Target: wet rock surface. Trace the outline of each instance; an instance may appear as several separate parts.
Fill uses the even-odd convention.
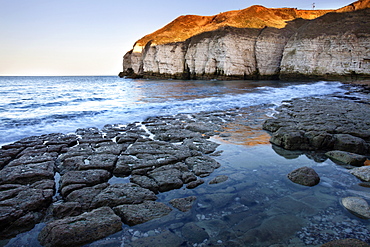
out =
[[[143,122],[126,125],[109,125],[100,130],[95,128],[81,129],[71,135],[55,134],[28,138],[3,147],[0,151],[0,164],[12,177],[1,176],[0,192],[1,226],[1,238],[8,238],[34,227],[34,233],[39,235],[43,245],[58,245],[57,239],[69,238],[68,231],[52,232],[50,225],[59,225],[64,229],[63,222],[80,222],[77,217],[88,224],[76,231],[69,246],[88,243],[88,247],[103,246],[166,246],[246,246],[258,243],[263,246],[279,243],[286,246],[317,245],[340,238],[355,238],[368,242],[369,231],[365,222],[342,216],[338,198],[349,196],[341,189],[335,192],[325,192],[329,187],[348,188],[357,179],[353,176],[343,178],[343,174],[337,171],[329,175],[337,178],[332,181],[324,175],[321,184],[312,188],[291,185],[285,175],[293,169],[281,164],[257,164],[250,169],[249,159],[233,159],[239,152],[229,154],[230,162],[225,162],[227,155],[218,159],[225,166],[232,163],[229,167],[216,170],[220,165],[215,159],[217,144],[207,140],[210,136],[220,134],[224,125],[235,127],[235,119],[246,121],[248,126],[260,125],[266,116],[260,117],[259,112],[236,108],[227,112],[212,112],[196,114],[181,114],[174,116],[149,118]],[[113,227],[105,230],[88,228],[93,224],[88,214],[93,213],[93,218],[104,218],[105,213],[114,219]],[[40,163],[41,172],[50,175],[30,176],[12,167],[36,168]],[[18,246],[29,243],[28,232],[17,236]],[[305,153],[307,157],[320,163],[326,160],[325,156]],[[275,151],[292,159],[299,157],[302,153],[279,151]],[[124,214],[132,226],[123,225],[124,230],[113,234],[124,221]],[[216,176],[215,183],[207,176],[222,171],[223,176]],[[177,129],[187,129],[182,137]],[[249,165],[236,170],[233,165]],[[222,134],[227,140],[230,136],[227,132]],[[87,234],[96,230],[99,234]],[[95,215],[97,210],[102,216]]]
[[[15,143],[3,146],[0,150],[0,156],[3,157],[1,166],[3,167],[0,172],[0,220],[1,238],[8,238],[24,231],[29,230],[42,219],[46,210],[52,202],[55,190],[54,174],[56,170],[55,161],[58,153],[65,148],[76,143],[72,137],[59,134],[53,134],[36,137],[31,137],[23,139]]]
[[[175,234],[169,231],[166,231],[162,233],[157,235],[135,240],[130,244],[127,246],[134,247],[138,247],[163,246],[174,247],[179,246],[183,246],[184,240]]]
[[[114,208],[115,213],[120,216],[123,222],[131,226],[143,223],[156,218],[159,218],[168,214],[173,210],[164,204],[160,202],[148,201],[144,201],[143,203],[137,204],[131,204],[121,205]]]
[[[54,193],[54,181],[50,180],[51,181],[44,181],[41,183],[35,183],[30,186],[14,184],[10,184],[0,185],[0,224],[3,238],[10,237],[21,232],[32,229],[34,225],[42,219],[43,213],[50,204],[51,204]]]
[[[224,182],[229,178],[225,175],[220,175],[216,177],[209,182],[209,184],[216,184]]]
[[[147,200],[153,200],[158,199],[153,192],[147,189],[143,188],[138,185],[131,183],[127,183],[125,184],[114,184],[110,185],[106,188],[96,195],[92,201],[91,206],[93,208],[104,206],[108,206],[113,207],[124,204],[137,204],[142,203]]]
[[[21,184],[25,185],[30,184],[45,179],[54,179],[54,174],[55,166],[53,162],[41,162],[43,163],[38,163],[13,166],[8,166],[4,168],[0,171],[0,184]]]
[[[148,118],[144,122],[125,125],[107,125],[102,129],[94,128],[78,129],[75,134],[54,134],[30,137],[2,147],[0,151],[0,239],[9,238],[21,232],[30,230],[42,220],[47,222],[47,226],[40,236],[41,244],[48,246],[58,246],[88,243],[111,234],[118,229],[104,231],[100,229],[98,234],[86,234],[95,230],[88,227],[73,229],[81,236],[72,236],[70,242],[62,243],[62,239],[70,237],[68,230],[56,232],[53,230],[70,221],[89,216],[108,208],[109,214],[117,216],[111,209],[121,216],[124,222],[133,225],[142,223],[169,213],[172,209],[162,203],[156,202],[156,194],[184,187],[195,188],[205,182],[199,177],[206,177],[221,165],[208,155],[216,152],[217,144],[206,139],[218,133],[224,124],[232,120],[235,113],[242,110],[236,109],[229,112],[206,112],[198,114],[182,114],[170,116]],[[121,178],[127,178],[124,183],[110,183],[111,179]],[[181,205],[181,209],[187,210],[191,205]]]
[[[192,222],[185,224],[183,228],[182,226],[182,235],[188,242],[193,243],[201,243],[205,240],[209,238],[209,236],[207,232],[196,224]]]
[[[96,240],[121,230],[122,226],[120,218],[116,215],[114,213],[112,209],[108,207],[103,207],[92,211],[84,213],[78,216],[72,217],[68,217],[48,223],[39,235],[39,240],[42,245],[47,246],[77,246],[91,242],[92,240]]]
[[[354,175],[360,179],[366,181],[366,182],[370,182],[370,166],[364,166],[360,167],[354,168],[350,170],[350,173]]]
[[[295,170],[288,174],[288,178],[293,182],[301,185],[308,186],[313,186],[317,185],[320,181],[320,177],[319,176],[314,169],[307,167],[302,167]]]
[[[169,203],[174,207],[183,212],[185,212],[189,211],[192,207],[193,204],[196,199],[196,196],[188,196],[190,197],[182,198],[172,199]]]
[[[340,204],[340,199],[356,192],[349,189],[358,183],[357,177],[350,176],[343,166],[334,166],[323,153],[300,151],[289,151],[273,146],[275,152],[287,159],[278,164],[259,164],[266,152],[256,153],[257,159],[248,159],[258,148],[251,148],[247,158],[237,158],[243,151],[231,151],[226,149],[219,160],[223,167],[214,172],[227,175],[229,179],[221,183],[208,186],[210,178],[204,176],[205,184],[192,190],[178,190],[165,192],[168,199],[191,196],[196,196],[197,200],[193,204],[192,209],[186,212],[173,210],[166,216],[156,220],[147,222],[127,229],[120,234],[97,242],[93,246],[116,241],[118,246],[123,243],[129,246],[245,246],[319,246],[330,241],[346,238],[354,238],[362,241],[369,242],[368,236],[370,233],[367,222],[347,212]],[[315,169],[320,173],[322,183],[311,188],[293,185],[285,176],[292,171],[291,167],[297,168],[300,164],[295,161],[288,162],[304,155],[311,161],[304,164],[310,166],[316,161]],[[192,176],[184,172],[182,176],[192,181],[200,176]],[[221,134],[226,139],[231,136],[231,131]],[[139,170],[134,173],[143,178],[142,174],[150,178]],[[163,194],[159,193],[157,198],[164,199]],[[252,118],[257,120],[258,114],[254,113]],[[332,165],[337,168],[327,169]],[[250,120],[248,127],[253,125]],[[363,196],[369,195],[364,191]],[[275,158],[273,163],[279,161]]]
[[[360,99],[353,100],[349,97],[344,99],[340,99],[333,97],[318,98],[312,97],[307,98],[295,99],[286,102],[276,110],[280,113],[275,115],[276,118],[266,120],[262,128],[273,133],[269,142],[289,150],[338,150],[350,152],[358,154],[370,154],[370,146],[370,110],[369,103]]]
[[[325,155],[334,160],[341,162],[345,164],[356,166],[362,166],[366,160],[366,156],[356,154],[347,152],[334,150],[335,151],[330,151],[326,153],[325,154]]]
[[[352,213],[362,218],[369,219],[370,217],[370,208],[367,202],[363,199],[359,197],[345,197],[347,198],[343,198],[341,202],[346,209]]]

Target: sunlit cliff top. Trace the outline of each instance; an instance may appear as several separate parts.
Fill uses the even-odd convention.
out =
[[[309,20],[317,18],[331,12],[348,12],[368,8],[370,7],[370,0],[360,0],[337,10],[301,10],[293,8],[267,8],[259,5],[255,5],[245,9],[225,12],[212,16],[185,15],[177,18],[162,28],[154,32],[143,37],[135,43],[134,51],[140,51],[149,41],[153,45],[161,44],[184,41],[193,36],[208,31],[212,31],[225,26],[230,26],[240,28],[262,28],[267,27],[284,28],[287,24],[287,22],[300,18]]]

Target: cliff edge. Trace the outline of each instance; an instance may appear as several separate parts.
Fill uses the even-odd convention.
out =
[[[257,5],[238,11],[229,11],[213,16],[197,16],[193,15],[181,16],[162,28],[151,34],[145,36],[136,42],[132,50],[126,53],[123,59],[123,71],[118,76],[137,78],[208,79],[295,79],[303,78],[326,79],[357,79],[370,78],[370,0],[361,0],[336,10],[300,10],[292,8],[267,8]]]

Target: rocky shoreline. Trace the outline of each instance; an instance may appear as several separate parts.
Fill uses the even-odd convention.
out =
[[[271,132],[271,143],[287,150],[328,151],[324,155],[339,165],[342,165],[349,169],[349,172],[364,182],[359,185],[369,188],[370,180],[370,100],[369,95],[370,89],[366,82],[361,85],[358,85],[357,96],[350,96],[352,92],[348,92],[347,96],[337,96],[321,98],[314,97],[295,99],[283,102],[281,106],[276,109],[277,111],[273,118],[266,120],[263,125],[263,129]],[[347,197],[341,199],[341,204],[350,212],[362,218],[366,219],[370,219],[370,207],[367,201],[360,197]],[[303,167],[288,174],[289,179],[298,184],[309,186],[314,186],[319,183],[320,178],[312,168]]]
[[[196,198],[180,198],[172,202],[174,209],[155,201],[158,193],[185,187],[190,190],[203,183],[202,177],[206,177],[221,165],[210,156],[215,154],[218,144],[208,140],[210,136],[216,135],[225,123],[230,122],[241,110],[236,109],[229,112],[214,112],[149,118],[143,122],[126,125],[107,125],[101,130],[96,128],[78,129],[75,134],[53,134],[29,137],[2,147],[0,151],[0,177],[1,239],[11,238],[17,234],[31,229],[40,221],[48,223],[39,235],[39,242],[45,246],[55,246],[82,245],[99,239],[121,230],[121,224],[136,225],[167,214],[176,208],[181,211],[188,211]]]
[[[357,89],[348,93],[344,96],[334,95],[331,97],[317,97],[297,98],[287,101],[283,101],[281,106],[276,109],[276,113],[273,118],[266,120],[263,125],[263,129],[271,133],[271,143],[287,150],[296,150],[325,151],[336,150],[369,156],[370,152],[370,101],[369,97],[370,90],[369,86],[363,85],[357,85]]]
[[[248,107],[219,112],[204,112],[196,114],[180,114],[173,116],[154,117],[127,125],[108,125],[100,130],[96,128],[79,129],[73,134],[53,134],[30,137],[2,147],[0,151],[0,206],[1,212],[0,223],[2,244],[20,232],[28,231],[41,222],[46,225],[39,234],[39,242],[45,246],[58,246],[83,245],[103,238],[121,230],[123,223],[132,226],[164,217],[174,211],[187,213],[198,198],[194,196],[182,196],[181,192],[177,197],[165,203],[157,199],[160,193],[177,189],[190,190],[204,183],[204,179],[221,166],[213,157],[220,154],[216,149],[218,145],[208,139],[225,131],[225,127],[246,120],[242,117],[251,113]],[[363,157],[369,156],[369,129],[359,127],[369,126],[369,100],[348,95],[344,98],[331,97],[296,99],[285,103],[277,109],[280,113],[265,122],[264,128],[272,132],[271,142],[287,149],[314,150],[318,151],[342,148],[346,151],[361,151]],[[132,246],[139,246],[141,242],[140,237],[160,242],[164,239],[175,246],[183,244],[183,240],[169,231],[158,232],[158,236],[150,236],[150,231],[142,234],[132,230],[131,235],[132,240],[138,240]],[[196,224],[189,222],[182,227],[182,235],[196,244],[208,238],[208,234]],[[227,176],[221,174],[208,183],[217,185],[228,180]],[[310,238],[306,230],[302,230],[299,237],[308,243]],[[347,210],[353,209],[352,201],[346,199],[343,204],[348,205]],[[255,202],[249,201],[241,205],[243,211]],[[329,131],[337,121],[340,125],[333,133]],[[354,138],[339,139],[337,135],[350,135]],[[346,143],[345,140],[357,138],[363,141]],[[321,124],[309,118],[313,116],[318,121],[323,121],[327,124]],[[355,168],[349,165],[354,172],[367,166]],[[364,87],[357,90],[362,93],[368,93]],[[207,216],[199,215],[199,219],[207,219]],[[226,213],[220,212],[221,217],[227,217]],[[215,244],[223,246],[221,240]],[[228,139],[226,133],[220,134]]]
[[[262,127],[272,133],[272,137],[270,141],[274,144],[288,150],[339,150],[362,154],[370,154],[370,134],[369,130],[370,122],[370,111],[369,102],[359,98],[353,97],[346,97],[339,99],[335,97],[331,98],[323,98],[309,97],[311,98],[295,99],[289,101],[285,101],[277,110],[276,118],[267,120]]]
[[[270,143],[288,150],[329,151],[325,155],[340,164],[346,165],[350,168],[357,166],[363,166],[369,163],[366,158],[370,156],[370,99],[368,96],[370,92],[369,82],[364,82],[363,84],[357,85],[357,89],[344,96],[333,95],[332,97],[317,98],[319,97],[298,98],[282,102],[282,105],[276,108],[277,113],[272,118],[265,121],[263,125],[263,129],[271,133]],[[353,169],[352,173],[369,183],[369,175],[366,175],[367,167]],[[359,169],[364,171],[363,175],[358,175]],[[357,92],[355,96],[350,95]]]

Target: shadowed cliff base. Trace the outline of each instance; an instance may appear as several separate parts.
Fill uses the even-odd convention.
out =
[[[362,0],[337,10],[316,12],[291,9],[268,9],[261,6],[253,6],[244,10],[227,12],[212,17],[184,16],[180,17],[163,28],[147,36],[135,43],[134,48],[125,55],[123,61],[123,72],[119,73],[119,77],[162,79],[217,79],[222,80],[271,79],[298,80],[317,79],[350,81],[361,80],[370,78],[370,0]],[[223,22],[217,22],[222,17]],[[175,35],[175,31],[181,35]]]
[[[320,80],[331,81],[340,81],[346,83],[352,82],[358,84],[365,80],[370,79],[370,75],[368,74],[358,74],[351,72],[352,73],[342,74],[324,74],[326,75],[311,74],[307,75],[307,74],[300,73],[280,74],[278,77],[279,80],[290,81],[316,81]]]
[[[132,73],[119,72],[119,77],[123,78],[124,77],[135,79],[143,78],[146,79],[154,79],[152,80],[160,79],[164,79],[187,80],[219,80],[223,81],[238,80],[278,80],[280,79],[278,74],[274,75],[262,76],[257,72],[251,75],[225,75],[224,73],[220,72],[209,74],[204,73],[200,75],[193,73],[187,73],[187,72],[175,74],[164,74],[149,72],[144,72],[143,74],[139,75]]]

